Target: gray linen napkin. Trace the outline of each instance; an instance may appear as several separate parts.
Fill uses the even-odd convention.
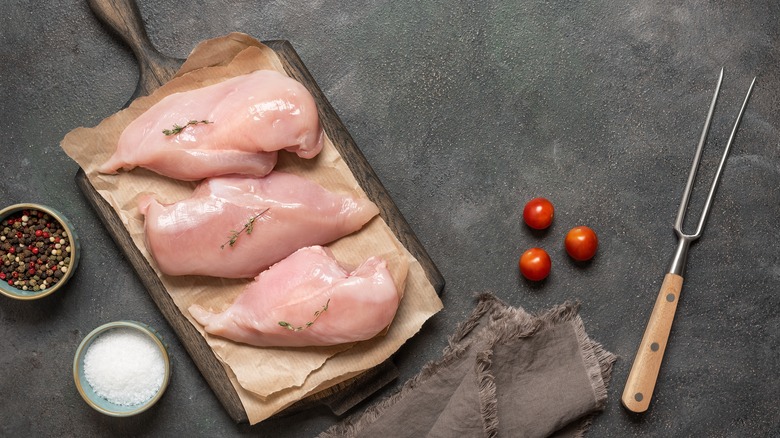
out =
[[[418,375],[406,382],[399,391],[360,414],[345,420],[320,434],[320,438],[347,437],[574,437],[584,435],[593,415],[605,407],[609,379],[616,357],[586,335],[576,304],[566,303],[538,315],[532,315],[519,308],[512,308],[491,294],[484,293],[478,297],[478,304],[470,317],[457,328],[441,358],[426,365]]]

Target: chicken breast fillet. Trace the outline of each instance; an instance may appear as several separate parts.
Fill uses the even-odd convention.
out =
[[[154,105],[127,126],[120,136],[115,153],[98,170],[103,173],[116,173],[121,169],[128,170],[140,166],[169,177],[181,180],[198,180],[209,177],[231,174],[264,176],[275,167],[278,150],[286,150],[304,158],[312,158],[321,151],[324,139],[315,101],[307,89],[294,79],[272,70],[260,70],[252,73],[232,78],[216,84],[167,96]]]
[[[232,305],[221,313],[213,313],[196,304],[189,307],[190,314],[208,333],[242,343],[264,347],[294,347],[334,345],[371,339],[391,324],[398,308],[400,298],[385,261],[372,256],[351,273],[342,268],[327,248],[314,246],[300,249],[262,273],[241,293]]]
[[[169,275],[201,275],[229,278],[252,278],[265,269],[305,246],[323,245],[358,230],[378,213],[378,207],[368,199],[330,192],[318,184],[297,175],[275,171],[262,178],[238,177],[218,177],[205,180],[198,185],[190,198],[168,205],[159,204],[152,196],[141,197],[138,210],[145,216],[145,234],[146,246],[162,272]]]

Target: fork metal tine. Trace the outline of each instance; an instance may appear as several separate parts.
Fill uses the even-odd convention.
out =
[[[707,197],[701,217],[696,232],[697,237],[700,236],[706,219],[708,215],[715,192],[719,183],[720,178],[732,145],[734,138],[743,115],[744,111],[753,89],[756,79],[755,77],[751,83],[733,128],[716,172],[711,188]]]
[[[706,221],[709,214],[712,202],[716,190],[736,133],[740,123],[747,104],[755,84],[757,78],[754,78],[745,97],[720,161],[709,192],[706,199],[695,233],[691,234],[687,234],[683,232],[683,225],[694,184],[701,157],[702,152],[708,133],[721,86],[723,78],[724,69],[721,69],[720,75],[703,130],[696,151],[675,222],[674,228],[678,235],[692,241],[698,239],[701,235]]]
[[[678,245],[673,255],[669,272],[680,276],[684,271],[687,260],[687,253],[691,243],[700,237],[710,211],[711,204],[736,133],[755,84],[757,78],[754,78],[745,97],[724,151],[705,202],[695,233],[691,234],[684,233],[682,229],[700,160],[703,147],[707,137],[723,78],[723,68],[721,70],[717,85],[697,148],[675,222],[674,229],[678,237]]]
[[[677,214],[674,229],[680,234],[684,234],[682,228],[690,198],[695,181],[703,149],[710,127],[720,90],[724,74],[723,67],[720,72],[716,88],[710,104],[709,109],[705,123],[701,133],[692,164]]]

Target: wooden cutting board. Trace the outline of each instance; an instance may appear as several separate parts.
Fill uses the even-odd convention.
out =
[[[112,208],[93,187],[84,172],[80,170],[76,176],[76,182],[125,256],[133,267],[155,303],[230,416],[237,422],[247,422],[248,418],[243,406],[222,365],[204,339],[180,311],[146,259],[136,247],[123,224]],[[262,42],[277,53],[289,75],[305,85],[315,98],[323,127],[367,195],[379,206],[380,214],[399,240],[420,263],[428,279],[439,295],[445,286],[443,277],[421,244],[371,167],[290,43],[282,40]],[[166,57],[154,49],[143,27],[138,8],[132,0],[87,0],[96,16],[130,46],[138,60],[141,74],[138,86],[131,100],[150,93],[173,77],[184,60]],[[337,416],[342,414],[396,378],[399,372],[389,358],[382,364],[356,377],[297,402],[278,415],[290,414],[319,405],[327,405]]]

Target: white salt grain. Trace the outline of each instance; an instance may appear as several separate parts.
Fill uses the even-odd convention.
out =
[[[162,353],[154,341],[144,334],[130,328],[116,328],[101,334],[89,347],[84,357],[84,375],[96,394],[114,404],[126,406],[138,405],[150,399],[158,392],[164,379],[165,365]]]

